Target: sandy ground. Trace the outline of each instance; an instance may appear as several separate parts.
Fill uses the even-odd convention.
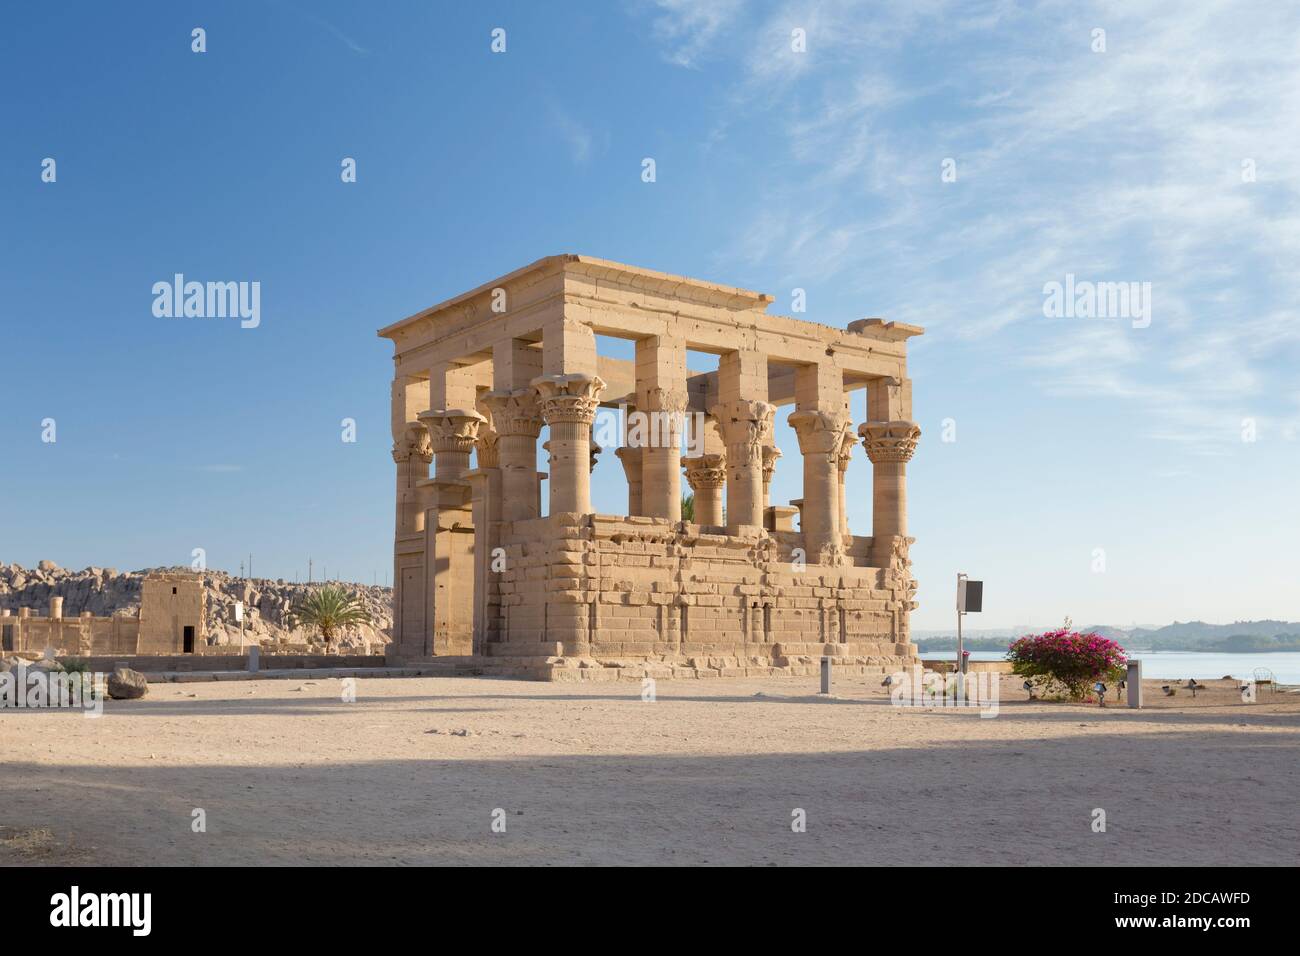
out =
[[[655,702],[642,702],[639,684],[559,685],[503,679],[361,679],[356,703],[344,703],[336,679],[154,685],[145,701],[107,701],[104,717],[89,721],[78,712],[0,711],[0,863],[209,864],[1085,864],[1290,864],[1300,860],[1300,695],[1279,693],[1245,706],[1231,685],[1165,699],[1153,682],[1148,710],[1025,701],[1018,680],[1005,680],[999,716],[988,720],[972,710],[892,708],[878,678],[838,678],[833,698],[818,698],[815,681],[790,679],[659,682]],[[793,809],[806,811],[807,832],[791,832]],[[1106,811],[1106,833],[1092,832],[1094,807]],[[196,807],[206,813],[206,833],[191,830]],[[495,809],[504,811],[505,833],[491,830]]]

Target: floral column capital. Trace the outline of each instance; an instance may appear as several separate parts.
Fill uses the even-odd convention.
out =
[[[479,428],[486,420],[484,416],[471,409],[441,409],[422,412],[418,418],[428,431],[433,452],[451,452],[467,454],[474,449],[478,436]]]
[[[392,450],[392,456],[395,463],[402,463],[414,457],[428,464],[432,462],[433,454],[429,434],[427,429],[420,421],[406,422],[401,438],[395,441]]]
[[[483,404],[490,411],[493,428],[498,436],[519,436],[537,438],[544,423],[536,393],[531,387],[511,390],[489,392],[482,397]]]
[[[564,422],[592,425],[599,402],[599,397],[605,386],[605,382],[597,376],[577,373],[565,375],[544,375],[532,380],[531,385],[536,391],[541,405],[543,418],[548,425]]]
[[[687,480],[693,491],[712,490],[721,489],[726,483],[726,457],[718,454],[706,454],[696,457],[683,459]]]
[[[921,432],[919,426],[909,421],[877,421],[864,423],[857,429],[869,459],[873,464],[890,463],[906,463],[913,457]]]

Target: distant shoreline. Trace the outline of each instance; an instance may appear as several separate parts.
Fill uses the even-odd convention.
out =
[[[1300,645],[1291,644],[1268,646],[1232,646],[1225,642],[1218,642],[1196,646],[1180,645],[1163,645],[1158,647],[1126,644],[1119,640],[1126,652],[1150,654],[1155,653],[1194,653],[1243,655],[1289,653],[1300,653]],[[1012,640],[980,638],[963,640],[963,649],[970,651],[1006,652]],[[956,651],[956,638],[932,638],[915,640],[920,653]]]

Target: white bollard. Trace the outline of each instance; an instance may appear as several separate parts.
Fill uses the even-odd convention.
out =
[[[831,658],[828,656],[823,656],[821,660],[821,694],[828,695],[831,693]]]
[[[247,667],[248,671],[254,673],[258,672],[260,663],[260,647],[257,645],[253,645],[248,648],[248,663]]]
[[[1141,665],[1140,660],[1131,660],[1127,663],[1126,686],[1126,698],[1129,708],[1142,708],[1142,688]]]

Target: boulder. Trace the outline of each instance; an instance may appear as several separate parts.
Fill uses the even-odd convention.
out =
[[[137,699],[145,696],[148,689],[148,683],[146,677],[142,674],[129,668],[119,667],[112,672],[107,679],[107,691],[109,696],[114,699]]]

